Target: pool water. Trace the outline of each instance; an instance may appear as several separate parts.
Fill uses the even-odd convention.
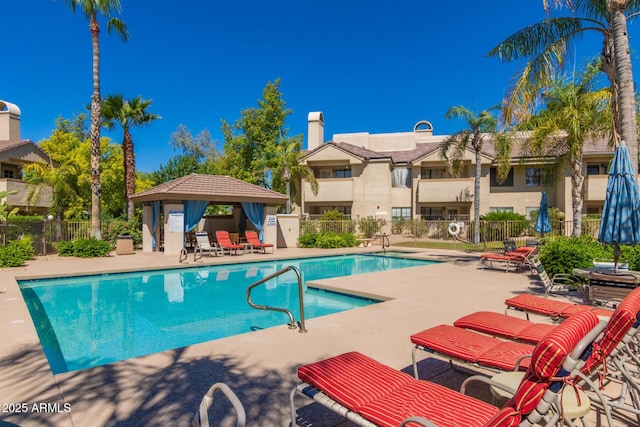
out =
[[[239,334],[288,323],[286,314],[249,308],[246,299],[246,290],[249,285],[287,266],[297,266],[305,281],[423,265],[433,262],[392,257],[351,255],[199,267],[179,269],[18,281],[53,373],[68,372]],[[251,295],[253,303],[290,309],[296,320],[300,319],[296,273],[290,271],[255,288]],[[307,319],[365,306],[379,302],[342,294],[305,287],[304,296],[305,315]]]

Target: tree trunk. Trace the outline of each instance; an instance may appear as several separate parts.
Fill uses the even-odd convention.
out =
[[[133,141],[130,133],[128,129],[124,129],[124,137],[122,145],[123,149],[125,183],[125,200],[127,219],[130,220],[134,217],[134,204],[130,197],[135,193],[136,181],[134,147]]]
[[[481,157],[480,153],[481,145],[479,145],[475,151],[475,161],[476,161],[474,185],[474,243],[479,245],[480,241],[480,190],[481,168]]]
[[[617,92],[617,106],[620,119],[620,133],[621,139],[625,141],[631,157],[634,170],[637,171],[638,161],[638,138],[634,88],[628,38],[626,18],[624,12],[628,1],[613,0],[607,2],[611,18],[611,24],[614,48]]]
[[[95,13],[90,20],[90,29],[92,37],[93,65],[93,92],[91,100],[90,148],[91,156],[90,162],[91,172],[91,236],[97,239],[101,239],[100,204],[101,187],[100,176],[100,163],[101,157],[100,146],[101,104],[99,66],[100,59],[99,52],[99,25]]]
[[[573,227],[572,236],[576,237],[581,235],[581,219],[583,203],[583,195],[582,191],[584,179],[582,175],[582,155],[572,157],[571,162],[572,201]]]

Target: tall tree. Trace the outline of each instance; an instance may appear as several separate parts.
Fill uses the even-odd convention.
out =
[[[117,124],[122,128],[123,134],[122,149],[123,153],[125,193],[125,202],[127,217],[130,221],[135,215],[134,204],[130,197],[136,192],[136,176],[134,144],[131,134],[131,128],[135,126],[145,126],[150,124],[154,120],[160,119],[162,117],[147,111],[153,100],[144,100],[139,96],[126,101],[122,95],[111,95],[106,98],[102,107],[102,115],[105,127],[112,129]]]
[[[310,183],[313,193],[317,195],[318,187],[318,183],[312,169],[305,165],[300,163],[302,140],[301,136],[286,138],[282,135],[277,145],[273,150],[274,154],[270,167],[272,171],[272,186],[275,191],[280,191],[284,185],[284,191],[288,198],[285,204],[285,214],[291,214],[291,200],[295,195],[299,194],[295,184],[301,183],[301,178],[305,179]]]
[[[202,161],[209,162],[215,162],[219,160],[220,154],[211,136],[210,132],[206,128],[200,132],[194,137],[187,127],[181,124],[171,135],[169,143],[175,149],[181,149],[184,155],[193,156],[198,162]]]
[[[525,66],[514,78],[514,82],[505,99],[503,110],[506,122],[526,120],[536,107],[542,89],[551,85],[556,73],[566,61],[568,48],[587,31],[596,31],[603,35],[603,45],[601,53],[602,67],[609,79],[612,98],[611,107],[614,115],[615,133],[614,138],[625,140],[633,160],[633,165],[637,170],[638,156],[638,137],[635,98],[627,26],[627,20],[636,17],[640,11],[640,0],[543,0],[543,6],[548,15],[546,19],[517,32],[509,37],[489,52],[489,56],[495,56],[504,61],[511,61],[524,57],[529,58]],[[571,14],[570,16],[550,17],[551,8],[560,9],[566,8]]]
[[[474,207],[474,243],[480,243],[480,194],[481,164],[481,152],[484,142],[489,139],[494,139],[498,144],[497,127],[497,118],[488,110],[482,111],[478,114],[463,106],[453,106],[446,112],[445,117],[450,120],[456,118],[461,119],[465,122],[467,127],[453,134],[439,145],[440,157],[447,160],[448,171],[455,176],[459,176],[463,173],[465,154],[469,148],[475,153]]]
[[[108,35],[115,30],[126,43],[128,39],[128,33],[125,22],[111,15],[121,13],[121,0],[65,0],[73,14],[79,7],[89,22],[89,29],[91,34],[93,63],[93,91],[91,101],[91,120],[90,127],[91,149],[91,160],[90,164],[91,172],[91,236],[101,240],[100,222],[101,211],[100,207],[101,185],[100,177],[101,141],[100,135],[101,121],[101,110],[102,106],[100,88],[100,60],[99,37],[100,27],[97,16],[102,16],[107,19]]]
[[[594,84],[600,71],[599,60],[588,66],[585,72],[577,76],[563,76],[555,80],[549,89],[544,92],[542,98],[543,108],[538,115],[532,117],[526,125],[533,130],[529,143],[534,154],[558,157],[557,165],[563,169],[568,165],[570,169],[572,188],[573,236],[581,236],[581,220],[583,204],[583,186],[584,178],[582,172],[583,148],[588,141],[612,135],[612,115],[609,105],[611,96],[609,88],[594,90]]]
[[[248,182],[270,188],[272,183],[269,167],[274,156],[273,148],[277,147],[282,133],[286,138],[286,133],[283,129],[287,117],[291,114],[292,110],[286,108],[280,88],[280,78],[272,82],[268,82],[263,90],[263,98],[258,100],[258,107],[252,107],[241,111],[240,117],[232,126],[223,120],[221,129],[224,137],[224,150],[223,167],[226,174]]]

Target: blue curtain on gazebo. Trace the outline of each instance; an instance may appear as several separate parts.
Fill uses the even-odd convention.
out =
[[[263,243],[263,230],[262,221],[264,209],[264,203],[241,202],[242,208],[246,215],[255,226],[259,234],[259,240]]]
[[[194,229],[198,224],[204,214],[209,203],[208,201],[200,201],[187,200],[183,201],[184,211],[184,231],[188,232]]]
[[[152,250],[155,250],[156,246],[156,232],[158,228],[160,215],[160,209],[161,201],[151,201],[152,217]]]

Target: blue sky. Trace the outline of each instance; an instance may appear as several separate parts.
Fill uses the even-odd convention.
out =
[[[132,131],[138,170],[151,172],[176,154],[168,143],[171,133],[182,123],[195,134],[207,127],[215,140],[221,140],[220,121],[235,122],[243,108],[256,106],[266,83],[280,77],[284,100],[294,113],[288,118],[289,135],[306,134],[308,112],[324,112],[326,141],[335,133],[364,132],[376,133],[410,131],[416,122],[428,119],[434,126],[434,134],[450,134],[462,128],[462,122],[445,120],[444,114],[451,106],[461,104],[477,111],[499,103],[518,64],[506,64],[485,54],[512,33],[544,18],[542,1],[466,0],[451,2],[428,2],[413,0],[397,2],[328,0],[321,2],[293,0],[253,0],[230,2],[205,0],[175,1],[122,0],[124,19],[131,35],[128,44],[101,28],[101,96],[112,94],[153,99],[151,110],[163,119]],[[81,13],[72,14],[63,0],[3,1],[0,7],[3,63],[0,69],[0,99],[17,104],[22,111],[21,136],[37,142],[49,136],[59,115],[69,119],[89,104],[92,88],[90,35],[87,22]],[[578,65],[599,53],[602,39],[589,36],[576,47]],[[635,73],[640,72],[634,36],[639,33],[637,24],[629,24]],[[121,133],[102,133],[121,143]]]

